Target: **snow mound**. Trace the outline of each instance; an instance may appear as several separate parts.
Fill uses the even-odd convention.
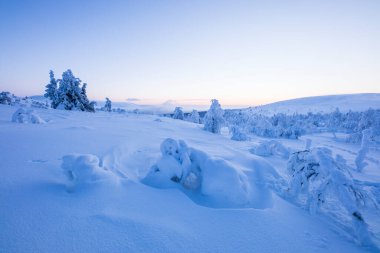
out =
[[[116,176],[109,171],[100,166],[100,161],[98,157],[94,155],[90,154],[70,154],[72,155],[67,155],[62,158],[63,161],[61,166],[64,172],[67,177],[68,181],[67,185],[68,189],[76,188],[86,184],[107,181],[116,181]]]
[[[24,108],[20,108],[13,114],[12,118],[12,122],[19,123],[27,123],[38,124],[42,124],[47,123],[41,118],[40,118],[38,114],[37,114],[32,110],[25,110]]]
[[[258,178],[250,178],[243,168],[234,166],[228,161],[211,157],[202,151],[188,147],[186,143],[181,140],[177,141],[173,139],[167,138],[161,145],[161,156],[155,164],[151,168],[147,174],[142,180],[143,183],[158,188],[177,188],[183,191],[192,199],[196,202],[211,207],[252,207],[253,203],[264,202],[259,200],[252,200],[253,196],[260,199],[264,194],[261,196],[257,193],[265,190],[251,185],[256,181],[262,181]],[[265,198],[271,199],[271,194],[265,194]],[[254,188],[257,192],[253,194]]]
[[[266,141],[261,143],[256,147],[251,149],[250,152],[256,155],[263,156],[263,157],[274,156],[279,156],[286,159],[289,158],[289,150],[285,147],[279,142],[274,140],[269,140],[271,141]]]

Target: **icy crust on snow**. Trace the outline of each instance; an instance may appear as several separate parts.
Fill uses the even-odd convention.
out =
[[[177,141],[173,139],[169,138],[162,142],[161,147],[161,156],[156,163],[152,166],[147,174],[141,181],[148,185],[159,188],[177,188],[183,191],[194,201],[210,207],[246,207],[267,208],[271,206],[272,202],[272,196],[267,187],[259,187],[252,185],[256,182],[260,181],[260,174],[252,175],[255,168],[239,168],[234,166],[226,160],[213,158],[204,152],[187,146],[185,142],[181,140]],[[258,164],[259,169],[263,169],[263,164]],[[273,173],[270,170],[265,173]],[[252,191],[256,191],[255,195]],[[265,197],[265,201],[261,200]]]

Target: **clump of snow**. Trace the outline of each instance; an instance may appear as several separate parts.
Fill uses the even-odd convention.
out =
[[[115,176],[111,172],[106,170],[100,166],[100,161],[98,157],[94,155],[90,154],[70,154],[72,155],[67,155],[62,158],[63,161],[61,166],[64,171],[64,173],[67,177],[68,181],[67,186],[69,190],[75,187],[81,186],[88,183],[92,183],[107,180],[115,180]]]
[[[12,122],[19,123],[24,123],[41,124],[46,123],[37,113],[32,110],[26,110],[23,108],[19,108],[12,116]]]
[[[185,142],[181,140],[177,141],[173,139],[169,138],[164,140],[160,147],[162,155],[155,165],[154,164],[142,182],[155,187],[164,188],[175,187],[185,191],[190,190],[197,194],[210,199],[210,202],[223,206],[243,206],[248,204],[250,199],[250,187],[247,176],[241,171],[235,168],[225,160],[212,158],[202,151],[191,148],[189,148]]]
[[[351,175],[345,160],[339,154],[334,160],[331,150],[324,148],[312,148],[314,149],[297,152],[292,155],[288,162],[288,170],[291,175],[289,185],[288,194],[295,202],[304,206],[313,214],[320,212],[333,217],[345,225],[342,216],[344,212],[351,220],[351,227],[354,231],[357,239],[359,243],[369,245],[371,241],[365,220],[361,211],[362,207],[369,207],[373,203],[376,207],[376,202],[358,185],[356,184]],[[340,210],[337,216],[337,210]]]
[[[232,140],[241,141],[245,141],[250,140],[249,136],[242,131],[238,126],[231,126],[229,129],[231,134],[232,134],[231,138]]]
[[[268,140],[270,141],[265,141],[261,143],[256,147],[251,149],[250,152],[256,155],[263,156],[263,157],[272,156],[279,156],[286,159],[289,157],[289,150],[279,142],[274,140]]]

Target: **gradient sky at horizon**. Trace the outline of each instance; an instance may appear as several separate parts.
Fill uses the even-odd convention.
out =
[[[218,98],[222,104],[251,105],[299,97],[333,94],[362,93],[380,93],[380,0],[351,0],[291,1],[283,0],[253,1],[175,1],[171,0],[149,1],[64,0],[60,1],[40,0],[0,0],[0,90],[6,90],[21,96],[43,94],[45,85],[49,80],[48,72],[52,68],[58,78],[69,67],[76,76],[88,84],[88,94],[93,99],[102,99],[107,96],[116,101],[134,98],[150,101],[182,100],[207,101],[212,98]]]

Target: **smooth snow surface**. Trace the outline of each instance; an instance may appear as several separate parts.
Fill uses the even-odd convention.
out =
[[[285,152],[304,149],[306,140],[284,140],[270,148],[270,156],[262,157],[253,154],[249,151],[265,141],[259,138],[244,142],[233,141],[223,136],[204,131],[202,125],[155,116],[101,112],[93,113],[39,109],[34,110],[46,124],[18,124],[12,121],[12,116],[18,107],[0,105],[0,214],[0,252],[378,252],[380,233],[380,216],[375,210],[364,214],[375,245],[362,245],[355,243],[349,229],[329,217],[321,215],[311,215],[308,211],[283,197],[280,193],[283,181],[287,178]],[[350,144],[339,143],[324,135],[306,136],[312,140],[312,146],[328,146],[336,153],[342,154],[350,165],[354,164],[355,154],[361,147]],[[370,159],[362,173],[353,173],[354,179],[369,185],[375,185],[380,183],[379,150],[371,149],[367,155]]]

